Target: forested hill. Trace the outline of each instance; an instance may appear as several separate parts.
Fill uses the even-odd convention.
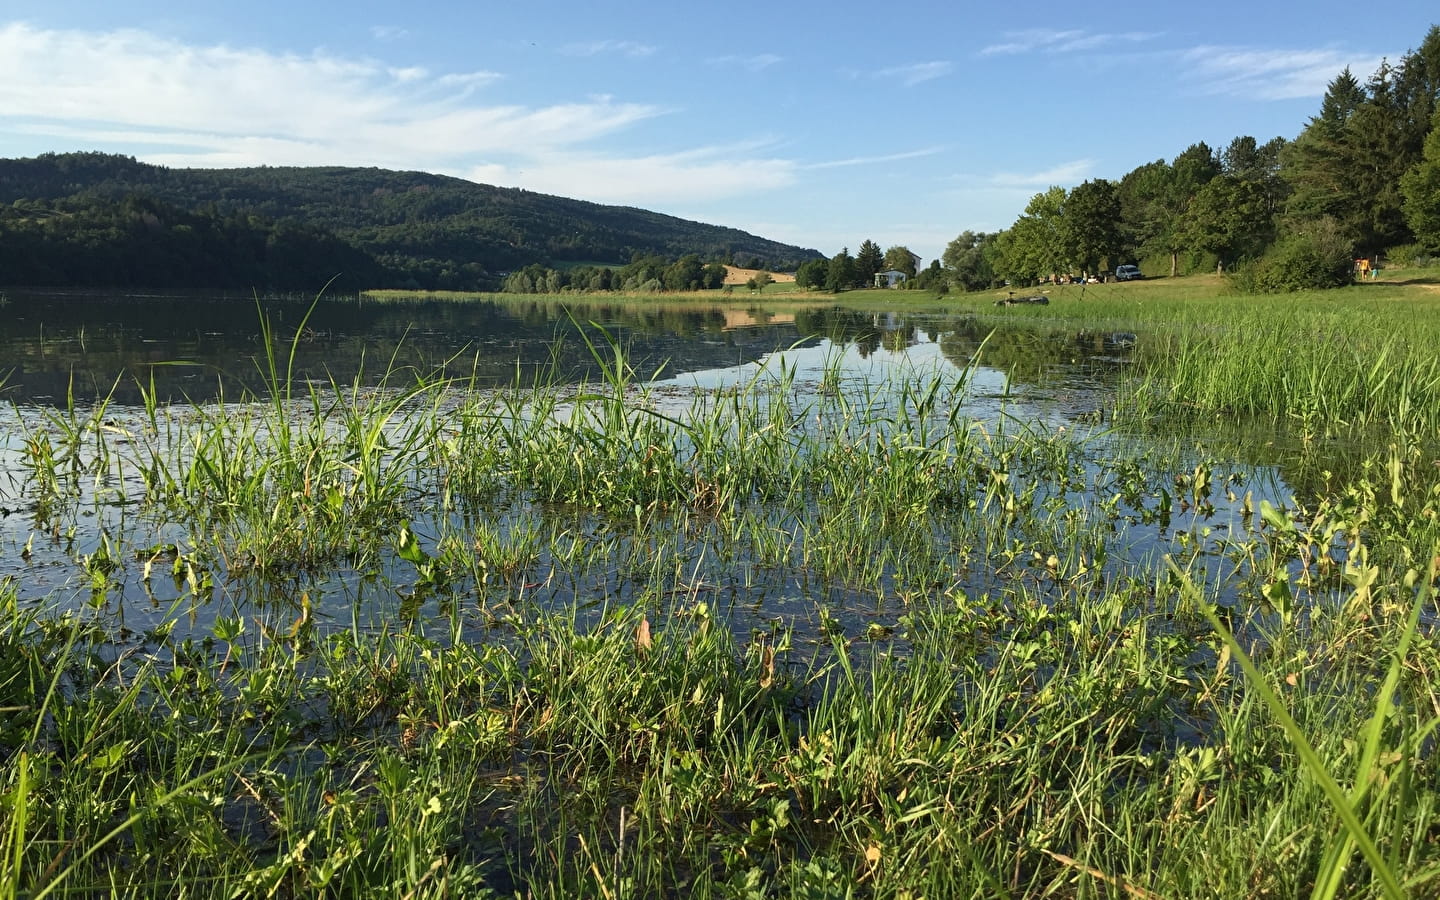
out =
[[[498,286],[497,274],[535,263],[591,262],[624,265],[637,253],[675,258],[685,255],[783,269],[821,255],[816,251],[767,240],[736,229],[703,224],[640,209],[597,204],[425,173],[348,167],[201,169],[173,169],[140,163],[129,157],[98,153],[69,153],[0,161],[0,284],[258,288],[312,290],[340,272],[342,288],[393,287],[472,289]]]

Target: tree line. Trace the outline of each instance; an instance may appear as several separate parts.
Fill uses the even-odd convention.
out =
[[[918,271],[919,257],[903,245],[895,245],[882,252],[875,242],[866,238],[859,246],[856,254],[852,256],[846,247],[829,259],[816,259],[802,263],[796,272],[796,285],[801,288],[826,290],[835,293],[851,289],[875,286],[875,275],[888,271],[898,271],[906,276],[904,287],[923,288],[940,286],[943,280],[938,260],[932,262],[930,269]]]
[[[1116,180],[1092,179],[1067,190],[1057,185],[1035,195],[1010,227],[994,233],[964,231],[946,247],[941,260],[948,282],[971,291],[1004,283],[1029,284],[1061,274],[1102,274],[1122,263],[1140,262],[1149,273],[1175,275],[1207,267],[1229,272],[1254,290],[1288,290],[1339,285],[1351,280],[1354,258],[1423,261],[1440,252],[1440,26],[1431,26],[1420,46],[1393,65],[1385,62],[1362,84],[1347,67],[1331,81],[1319,109],[1295,139],[1238,136],[1218,152],[1199,141],[1172,158],[1145,163]]]
[[[661,256],[636,254],[628,265],[617,267],[582,265],[563,270],[533,264],[510,274],[503,281],[504,292],[553,294],[565,291],[618,291],[646,293],[660,291],[692,291],[721,288],[726,276],[726,265],[720,261],[703,262],[699,254],[688,254],[672,262]]]

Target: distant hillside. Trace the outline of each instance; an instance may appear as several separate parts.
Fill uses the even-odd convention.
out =
[[[498,274],[535,263],[553,265],[574,261],[628,263],[636,253],[674,258],[693,253],[705,259],[786,269],[821,253],[772,241],[731,228],[708,225],[640,209],[597,204],[424,173],[346,167],[207,169],[172,169],[140,163],[129,157],[97,153],[73,153],[0,160],[0,284],[89,284],[169,286],[260,287],[307,290],[341,270],[347,287],[484,288],[498,286]]]

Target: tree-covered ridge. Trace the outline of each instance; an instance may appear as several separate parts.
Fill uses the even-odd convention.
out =
[[[759,260],[773,269],[790,268],[818,252],[759,238],[737,229],[708,225],[636,208],[609,206],[423,173],[346,167],[207,169],[169,169],[103,153],[70,153],[0,161],[0,282],[44,284],[140,284],[158,286],[244,286],[314,289],[314,267],[340,273],[356,287],[497,288],[503,273],[532,265],[596,260],[625,265],[638,255],[675,259],[694,253],[708,260]],[[285,261],[298,254],[314,263],[291,272]],[[241,253],[229,261],[224,250],[232,245]],[[164,263],[166,271],[149,269],[148,263]],[[256,243],[272,252],[255,255]]]
[[[1250,136],[1235,137],[1220,153],[1198,141],[1169,161],[1161,159],[1139,166],[1116,180],[1096,179],[1067,190],[1058,185],[1034,196],[1013,226],[991,235],[965,231],[945,250],[944,261],[950,282],[972,290],[1003,281],[1027,285],[1056,276],[1105,274],[1121,263],[1141,262],[1148,275],[1174,275],[1206,266],[1235,273],[1249,290],[1284,290],[1330,286],[1350,281],[1353,258],[1419,258],[1440,253],[1440,141],[1433,136],[1440,123],[1440,26],[1432,27],[1421,44],[1393,66],[1386,62],[1363,84],[1346,68],[1332,80],[1318,111],[1294,140],[1277,137],[1263,144]]]

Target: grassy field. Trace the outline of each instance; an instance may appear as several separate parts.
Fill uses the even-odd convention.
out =
[[[1313,429],[1319,455],[1329,435],[1370,436],[1363,462],[1301,496],[1270,496],[1237,465],[1200,445],[1009,422],[983,428],[956,413],[968,373],[796,390],[785,371],[663,411],[637,382],[621,347],[592,334],[603,378],[576,390],[542,384],[489,393],[429,380],[202,407],[74,408],[28,418],[8,506],[33,518],[40,543],[116,523],[74,554],[75,578],[41,606],[19,603],[13,579],[0,587],[0,896],[769,897],[1414,897],[1440,894],[1436,568],[1440,551],[1433,306],[1425,284],[1368,285],[1312,297],[1231,297],[1208,278],[1056,290],[1048,307],[995,308],[992,295],[915,298],[977,315],[1142,329],[1158,342],[1117,397],[1118,412],[1150,427],[1226,417]],[[392,587],[400,614],[374,619],[320,608],[318,586],[341,566]],[[142,568],[145,587],[176,598],[162,623],[133,630],[142,604],[120,591]],[[255,597],[194,633],[195,613],[220,597]],[[287,349],[269,336],[271,380],[284,385]],[[534,601],[554,585],[575,585],[569,606]],[[906,291],[845,294],[892,305]]]

